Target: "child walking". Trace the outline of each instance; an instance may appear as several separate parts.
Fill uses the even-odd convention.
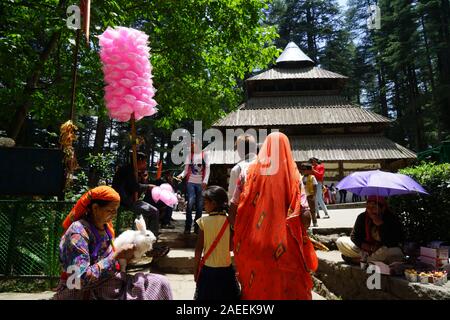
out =
[[[315,177],[312,173],[312,166],[310,165],[306,165],[303,170],[304,176],[304,181],[305,191],[310,209],[313,222],[313,227],[318,227],[317,220],[317,216],[315,204],[316,191],[317,187],[316,189],[318,183]]]
[[[194,276],[197,285],[194,300],[238,300],[240,292],[234,269],[231,263],[231,257],[230,252],[232,248],[231,243],[231,232],[228,220],[227,213],[228,196],[226,191],[222,188],[218,186],[210,186],[203,192],[204,204],[204,208],[209,215],[201,218],[196,221],[200,228],[195,253],[195,263]]]

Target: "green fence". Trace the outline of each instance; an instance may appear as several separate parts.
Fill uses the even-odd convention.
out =
[[[4,276],[34,277],[54,277],[60,275],[59,252],[58,248],[62,232],[61,223],[74,204],[70,202],[28,201],[19,200],[15,201],[7,200],[0,200],[0,274]],[[120,210],[117,219],[113,222],[118,233],[123,229],[131,226],[133,222],[133,215],[129,212]]]

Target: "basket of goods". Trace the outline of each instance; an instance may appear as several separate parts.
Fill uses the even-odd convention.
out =
[[[406,279],[410,282],[418,282],[418,274],[416,270],[412,269],[406,269],[404,272]]]
[[[440,271],[442,272],[434,272],[433,275],[433,283],[436,285],[442,286],[446,284],[447,280],[447,274],[448,273]]]
[[[430,278],[432,282],[433,280],[433,274],[429,272],[420,272],[418,275],[418,281],[423,284],[427,284],[430,283]]]

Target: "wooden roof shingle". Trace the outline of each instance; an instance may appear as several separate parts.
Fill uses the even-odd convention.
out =
[[[291,136],[289,138],[294,159],[297,162],[303,162],[308,161],[311,157],[315,157],[325,161],[367,161],[380,160],[403,159],[415,159],[417,154],[381,135],[376,136],[370,135],[357,135],[333,136],[321,135],[319,136]],[[208,154],[211,164],[235,164],[240,160],[237,154],[233,149],[227,150],[211,150],[207,147],[205,150]]]
[[[289,97],[255,97],[250,99],[237,110],[229,114],[215,123],[213,127],[246,127],[251,126],[256,127],[269,126],[309,125],[320,124],[324,125],[331,124],[383,123],[390,123],[390,120],[378,114],[354,105],[343,98],[339,96],[293,96]]]
[[[333,72],[314,66],[310,66],[302,68],[281,68],[275,67],[268,70],[252,77],[249,78],[245,81],[275,80],[281,80],[308,79],[348,79],[348,77],[342,75],[337,73]]]

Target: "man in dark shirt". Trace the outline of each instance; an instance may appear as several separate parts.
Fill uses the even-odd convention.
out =
[[[137,216],[142,214],[146,221],[147,227],[157,238],[159,233],[159,212],[155,207],[144,201],[139,200],[139,195],[154,187],[154,185],[141,183],[138,183],[135,178],[134,171],[132,163],[118,168],[113,179],[112,186],[119,194],[121,198],[121,205],[127,209],[134,212]],[[147,156],[143,153],[139,152],[137,155],[137,167],[138,171],[145,171],[147,167]]]
[[[152,197],[151,192],[147,191],[145,196],[143,200],[148,203],[155,207],[160,211],[160,215],[161,229],[175,229],[175,225],[171,224],[173,211],[173,207],[165,204],[162,200],[155,202]],[[164,175],[164,177],[152,182],[157,186],[160,186],[166,183],[171,185],[176,194],[177,187],[172,175],[170,171],[167,171]],[[143,183],[147,183],[146,181]]]
[[[360,214],[357,218],[350,237],[341,237],[337,239],[336,243],[345,261],[354,263],[359,262],[360,258],[364,255],[368,256],[367,261],[380,261],[388,264],[397,261],[402,261],[403,255],[400,246],[403,240],[403,234],[402,227],[396,216],[391,213],[384,198],[375,196],[370,196],[367,201],[366,207],[366,211]]]

